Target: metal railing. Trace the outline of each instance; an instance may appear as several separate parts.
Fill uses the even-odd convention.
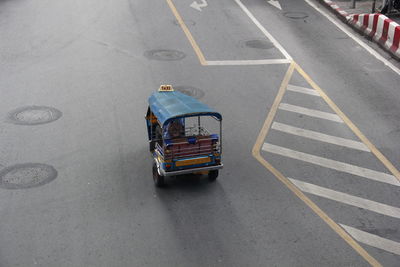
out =
[[[210,133],[206,128],[202,126],[197,126],[195,125],[191,127],[186,127],[185,132],[185,136],[195,136],[199,135],[202,136],[206,136],[210,135]]]
[[[374,0],[373,5],[373,10],[372,12],[378,11],[383,14],[387,15],[396,14],[398,15],[400,10],[400,0],[380,0],[381,4],[380,8],[376,9],[376,0]],[[396,11],[397,9],[397,13]]]
[[[216,153],[220,153],[220,149],[219,142],[217,142],[211,138],[201,138],[203,139],[196,140],[196,144],[192,144],[186,141],[180,141],[174,142],[168,146],[164,145],[163,147],[158,143],[156,143],[156,148],[159,152],[164,158],[164,160],[180,159],[193,157],[204,156],[208,156]]]

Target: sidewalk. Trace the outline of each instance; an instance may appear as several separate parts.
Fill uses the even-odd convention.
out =
[[[373,0],[356,0],[356,4],[355,9],[351,8],[352,1],[350,0],[334,0],[331,2],[335,2],[341,9],[345,11],[349,14],[358,14],[375,13],[379,13],[380,9],[380,6],[382,2],[381,0],[377,0],[376,3],[375,12],[372,11],[373,4]],[[390,14],[386,14],[385,16],[396,22],[400,25],[400,12],[396,11]]]
[[[376,2],[376,13],[372,13],[373,1],[371,0],[357,0],[355,9],[351,8],[352,0],[337,0],[333,1],[327,0],[318,0],[323,4],[329,8],[334,13],[344,22],[350,25],[358,31],[369,37],[383,48],[389,52],[395,57],[400,60],[400,16],[399,12],[389,14],[390,18],[384,15],[377,13],[382,2],[378,0]]]

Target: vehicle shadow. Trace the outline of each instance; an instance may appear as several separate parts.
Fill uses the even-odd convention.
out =
[[[184,256],[189,262],[194,262],[193,266],[249,266],[249,255],[255,255],[254,243],[255,237],[253,238],[249,230],[243,225],[222,185],[218,180],[214,182],[209,182],[206,175],[185,175],[187,176],[173,177],[169,178],[165,188],[157,189],[157,195],[161,205],[167,211],[168,229],[172,234],[179,245]],[[223,175],[219,178],[224,179]]]
[[[166,177],[166,186],[162,188],[156,188],[153,182],[151,169],[152,163],[147,146],[135,150],[131,150],[115,163],[115,168],[119,169],[122,173],[115,189],[118,193],[116,202],[112,209],[130,225],[129,231],[136,231],[136,240],[141,240],[140,244],[130,241],[140,251],[152,248],[155,255],[162,255],[167,252],[172,253],[179,253],[173,259],[169,256],[164,259],[152,259],[154,265],[177,260],[174,265],[185,266],[260,266],[259,260],[263,258],[257,247],[258,238],[254,234],[253,225],[249,225],[241,215],[249,204],[238,202],[238,198],[225,190],[224,184],[229,182],[228,172],[221,170],[220,175],[214,183],[209,181],[207,175],[183,175],[175,177]],[[170,243],[170,249],[159,249],[158,244]]]
[[[191,174],[187,174],[183,175],[169,177],[165,177],[165,182],[166,182],[165,186],[160,189],[168,191],[170,190],[174,191],[175,190],[184,191],[189,191],[193,192],[207,190],[212,189],[207,185],[212,185],[213,183],[208,181],[208,179],[207,175]]]

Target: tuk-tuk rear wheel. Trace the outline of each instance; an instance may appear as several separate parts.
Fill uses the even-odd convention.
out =
[[[149,148],[150,152],[153,152],[155,147],[155,142],[154,141],[150,141],[149,144]]]
[[[158,169],[156,163],[153,163],[153,180],[156,187],[163,187],[165,184],[164,176],[163,176],[158,173]]]
[[[219,173],[218,170],[211,170],[210,172],[209,170],[208,177],[209,181],[214,182],[217,178]]]

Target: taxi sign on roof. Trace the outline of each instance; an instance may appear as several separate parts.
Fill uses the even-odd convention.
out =
[[[174,90],[172,86],[173,85],[161,85],[158,90],[160,92],[173,92]]]

